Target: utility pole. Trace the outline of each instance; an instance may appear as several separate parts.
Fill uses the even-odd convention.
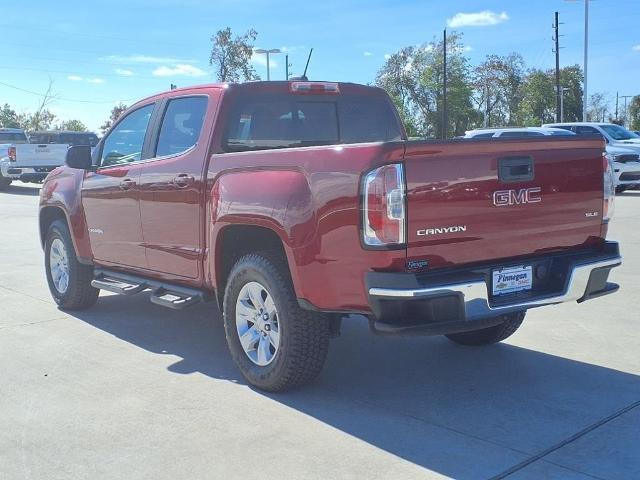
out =
[[[289,58],[288,54],[286,55],[285,56],[285,67],[286,79],[288,82],[289,76]]]
[[[619,93],[617,90],[616,95],[616,100],[615,115],[615,119],[618,120],[618,111],[619,97]]]
[[[561,98],[560,75],[559,36],[559,14],[556,10],[555,15],[555,21],[553,26],[554,30],[554,36],[553,38],[555,42],[555,73],[556,95],[556,121],[559,122],[561,121]]]
[[[442,134],[442,138],[446,140],[447,139],[448,129],[447,92],[447,40],[446,29],[444,29],[443,34],[443,105]]]

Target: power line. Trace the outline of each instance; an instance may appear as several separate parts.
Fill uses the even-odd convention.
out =
[[[62,97],[55,96],[53,99],[63,101],[80,103],[99,104],[114,104],[120,102],[126,102],[136,100],[136,98],[125,99],[121,99],[110,101],[103,101],[87,100],[73,99]],[[26,89],[2,82],[0,82],[0,85],[20,91],[43,98],[46,96],[46,95]]]

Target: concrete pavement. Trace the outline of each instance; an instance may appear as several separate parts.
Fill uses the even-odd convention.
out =
[[[640,317],[638,313],[640,268],[640,191],[620,195],[609,236],[622,242],[624,263],[611,277],[622,285],[620,293],[586,303],[549,307],[530,311],[521,330],[503,344],[484,348],[458,347],[442,337],[408,339],[372,337],[364,319],[355,316],[345,322],[342,335],[332,343],[328,363],[315,385],[284,395],[265,395],[246,386],[229,357],[218,313],[213,305],[200,305],[181,313],[150,304],[144,295],[125,298],[103,294],[94,309],[71,314],[57,310],[47,291],[37,230],[37,186],[18,183],[0,194],[0,479],[254,479],[432,478],[587,479],[640,478]]]

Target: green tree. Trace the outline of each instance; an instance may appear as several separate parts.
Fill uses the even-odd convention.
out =
[[[563,94],[563,121],[568,122],[575,122],[582,121],[583,99],[583,76],[582,67],[578,65],[567,66],[560,69],[560,81],[561,87],[567,89]],[[548,74],[552,75],[551,70]]]
[[[376,76],[376,84],[387,91],[397,106],[406,128],[410,136],[427,136],[441,138],[444,129],[443,124],[443,41],[433,42],[417,47],[406,47],[389,57]],[[447,127],[447,136],[460,135],[477,120],[477,114],[474,110],[471,101],[470,69],[468,60],[464,55],[464,46],[460,34],[453,32],[448,36],[447,47],[447,73],[448,113],[449,123]]]
[[[19,116],[10,106],[9,104],[5,103],[0,109],[0,127],[11,128],[20,128]]]
[[[88,130],[86,126],[79,120],[75,119],[63,121],[57,125],[57,129],[61,130],[65,130],[83,132]]]
[[[522,98],[522,86],[524,82],[524,60],[518,53],[512,53],[506,56],[488,55],[483,63],[474,68],[473,75],[473,86],[475,90],[474,99],[482,111],[483,125],[488,126],[502,126],[518,124],[517,114]]]
[[[18,117],[21,128],[22,128],[29,132],[48,130],[52,128],[57,116],[47,109],[40,109],[35,112],[31,113],[18,114]]]
[[[236,35],[234,38],[230,27],[220,30],[210,38],[213,44],[210,55],[209,64],[214,67],[216,77],[219,82],[236,82],[260,79],[250,62],[253,54],[254,43],[257,37],[258,33],[253,29],[248,30],[244,35]]]
[[[606,115],[609,108],[609,101],[607,95],[601,92],[597,92],[590,95],[589,100],[587,115],[587,120],[596,122],[605,121]]]
[[[634,130],[640,130],[640,95],[635,95],[632,99],[628,108],[629,114],[630,129]]]
[[[103,135],[110,129],[114,122],[116,122],[123,112],[127,110],[128,107],[123,103],[119,103],[112,108],[109,118],[101,125],[100,129]]]

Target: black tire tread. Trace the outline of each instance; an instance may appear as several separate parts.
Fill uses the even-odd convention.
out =
[[[494,344],[506,339],[516,332],[523,322],[526,312],[523,311],[510,314],[503,315],[505,320],[503,323],[490,327],[474,331],[451,334],[446,335],[447,338],[456,343],[471,346],[478,346]]]
[[[286,311],[288,315],[287,333],[292,339],[289,343],[290,348],[283,370],[274,382],[267,384],[258,384],[247,378],[252,383],[264,390],[272,392],[282,392],[308,383],[315,379],[322,369],[327,356],[330,337],[330,329],[329,320],[320,314],[302,309],[299,305],[292,287],[291,279],[287,268],[278,252],[270,251],[263,251],[247,254],[239,259],[231,270],[224,300],[225,323],[229,325],[235,325],[235,319],[226,318],[228,310],[227,306],[231,300],[228,293],[234,291],[236,287],[235,282],[241,281],[236,274],[249,266],[255,266],[262,269],[268,273],[276,287],[285,292],[284,299],[285,306],[281,302],[278,306],[278,311]]]

